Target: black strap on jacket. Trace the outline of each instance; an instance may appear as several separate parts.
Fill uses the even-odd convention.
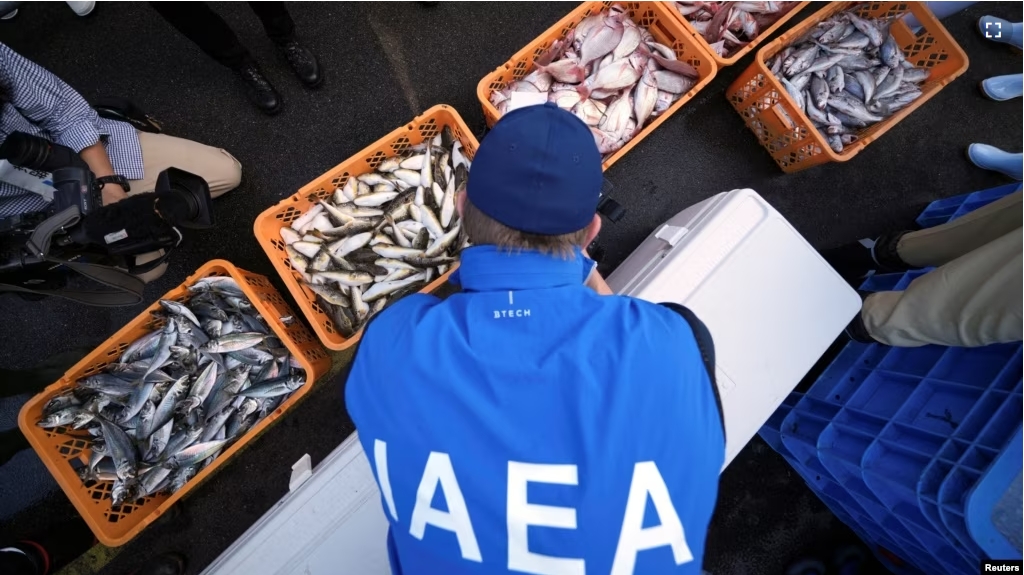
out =
[[[684,319],[690,327],[694,335],[701,357],[710,380],[716,405],[722,426],[723,438],[725,437],[725,430],[724,413],[715,374],[715,351],[713,339],[705,324],[688,308],[676,303],[667,302],[660,304],[674,311]]]

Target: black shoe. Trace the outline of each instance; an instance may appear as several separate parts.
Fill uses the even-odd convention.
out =
[[[902,261],[897,254],[896,247],[901,236],[908,232],[897,232],[883,235],[874,240],[866,238],[834,248],[822,251],[821,254],[832,267],[846,280],[856,287],[872,272],[881,273],[905,272],[913,267]]]
[[[281,97],[253,61],[238,68],[236,72],[247,87],[247,96],[261,111],[269,115],[276,114],[281,108]]]
[[[150,560],[140,569],[132,575],[181,575],[185,572],[186,564],[185,557],[176,553],[166,553]]]
[[[872,338],[863,321],[862,311],[860,309],[853,319],[852,319],[844,330],[844,333],[851,339],[860,343],[879,343]],[[872,293],[858,290],[858,294],[860,295],[862,302]]]
[[[296,40],[292,40],[285,43],[278,45],[278,49],[287,60],[294,73],[307,88],[314,88],[320,85],[323,80],[319,63],[315,55],[308,49],[304,47]]]

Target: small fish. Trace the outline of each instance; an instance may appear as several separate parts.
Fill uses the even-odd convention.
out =
[[[258,384],[239,392],[240,396],[255,398],[259,398],[274,397],[290,393],[296,390],[305,383],[305,378],[297,376],[286,376]]]
[[[845,114],[869,122],[878,122],[884,118],[871,114],[865,107],[863,103],[855,99],[843,96],[842,94],[837,96],[830,97],[828,101],[828,105]]]
[[[845,12],[845,14],[851,24],[860,32],[867,36],[871,45],[877,47],[882,45],[884,41],[883,34],[875,24],[867,20],[861,18],[852,12]]]
[[[327,247],[335,255],[339,257],[343,257],[354,251],[359,249],[367,245],[373,236],[373,232],[364,232],[342,239]]]
[[[426,275],[422,273],[418,273],[402,280],[386,282],[381,282],[375,283],[362,294],[362,298],[364,302],[371,302],[376,299],[393,293],[413,284],[423,281]]]
[[[423,186],[424,184],[420,172],[404,169],[400,169],[394,172],[393,171],[393,176],[404,182],[410,186]]]
[[[162,463],[163,466],[173,470],[193,465],[204,460],[214,453],[220,450],[227,442],[227,440],[220,440],[218,441],[209,441],[193,445],[174,454]]]
[[[159,300],[160,305],[169,312],[184,317],[190,321],[197,327],[201,324],[198,319],[187,306],[178,302],[167,300]]]
[[[827,71],[826,78],[827,85],[829,93],[839,93],[843,91],[845,87],[845,75],[841,67],[837,65],[835,65]]]
[[[358,206],[369,207],[378,207],[390,201],[399,195],[399,192],[395,191],[382,191],[358,197],[354,200],[354,204]]]
[[[816,107],[823,108],[826,106],[830,93],[830,89],[826,80],[814,75],[810,81],[810,94]]]
[[[241,333],[234,333],[210,340],[199,350],[208,353],[224,353],[232,351],[236,351],[254,346],[263,341],[266,336],[264,334],[251,332],[245,332]]]
[[[373,278],[371,275],[365,272],[353,271],[329,271],[325,272],[317,272],[313,274],[314,283],[318,279],[331,283],[336,283],[346,286],[359,286],[371,282]]]

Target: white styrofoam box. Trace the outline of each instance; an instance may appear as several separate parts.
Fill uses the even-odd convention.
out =
[[[388,523],[383,513],[380,494],[369,464],[359,442],[357,433],[353,433],[311,472],[297,476],[300,482],[203,571],[203,575],[250,575],[255,574],[294,575],[391,575],[386,546]]]
[[[613,292],[657,303],[674,302],[688,307],[706,324],[714,339],[716,358],[716,377],[723,405],[727,438],[725,466],[730,463],[859,311],[862,299],[786,220],[753,190],[745,189],[721,193],[684,210],[656,229],[606,280]]]

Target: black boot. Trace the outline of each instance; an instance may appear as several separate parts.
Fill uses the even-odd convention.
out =
[[[902,260],[897,253],[896,247],[901,237],[908,232],[901,231],[882,235],[874,240],[867,238],[837,247],[822,251],[821,255],[845,279],[856,287],[873,271],[877,273],[888,273],[903,272],[913,268]]]
[[[255,62],[248,62],[235,70],[246,86],[249,99],[263,112],[269,115],[276,114],[281,108],[281,97],[263,74]]]
[[[320,85],[323,79],[320,66],[316,57],[309,49],[304,47],[295,40],[292,40],[278,45],[278,49],[287,60],[294,73],[307,88],[314,88]]]
[[[186,560],[184,556],[176,553],[165,553],[150,560],[140,569],[132,575],[181,575],[185,572],[186,564]]]

